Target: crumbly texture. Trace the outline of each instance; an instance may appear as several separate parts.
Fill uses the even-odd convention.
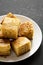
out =
[[[34,34],[33,24],[31,22],[27,21],[28,22],[25,22],[20,25],[19,32],[19,36],[25,36],[29,38],[29,39],[33,39],[33,32]]]
[[[15,16],[13,15],[15,14],[9,13],[4,17],[2,24],[4,25],[13,26],[18,26],[19,28],[20,23],[20,19]]]
[[[17,40],[12,42],[12,47],[15,52],[17,55],[18,56],[23,54],[30,50],[31,50],[31,41],[25,37],[18,37],[18,39]]]
[[[2,32],[4,36],[4,38],[8,38],[17,39],[18,35],[18,27],[16,26],[11,26],[13,27],[8,26],[8,27],[3,25],[2,28]]]
[[[20,20],[17,18],[15,18],[5,17],[2,24],[5,25],[12,26],[16,25],[14,26],[19,26],[20,24]]]
[[[8,14],[4,17],[4,19],[2,25],[2,32],[5,38],[12,38],[17,39],[18,35],[19,26],[20,24],[20,20],[11,13],[10,13]]]

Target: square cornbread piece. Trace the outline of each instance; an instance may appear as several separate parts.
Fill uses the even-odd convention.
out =
[[[3,19],[2,24],[10,26],[18,26],[19,28],[20,23],[20,19],[13,14],[12,13],[8,13]]]
[[[18,39],[16,39],[16,40],[12,42],[12,47],[15,52],[17,55],[17,56],[21,55],[25,53],[31,49],[31,41],[25,37],[18,37]]]
[[[0,39],[0,54],[1,56],[5,56],[10,55],[10,49],[11,51],[10,42],[8,40],[4,39]]]
[[[18,36],[18,31],[20,23],[19,19],[16,17],[11,13],[10,13],[6,15],[3,20],[2,25],[2,32],[5,38],[12,38],[16,39]]]
[[[31,40],[33,39],[34,31],[33,23],[30,21],[25,21],[27,22],[24,22],[20,25],[19,30],[19,36],[24,36]]]
[[[19,27],[15,26],[10,27],[12,26],[8,26],[4,25],[6,26],[3,25],[2,27],[2,31],[4,38],[9,38],[16,39],[18,36],[18,28]]]

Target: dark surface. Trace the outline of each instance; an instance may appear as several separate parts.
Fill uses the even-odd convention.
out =
[[[9,12],[16,13],[14,14],[19,14],[27,16],[31,18],[35,21],[37,22],[40,27],[43,33],[43,0],[0,0],[0,15],[3,15]],[[20,62],[14,63],[12,64],[18,64],[16,65],[20,64],[31,65],[43,65],[43,40],[42,43],[40,47],[36,53],[32,56],[29,58],[25,60]],[[0,64],[4,64],[2,63],[0,62]]]

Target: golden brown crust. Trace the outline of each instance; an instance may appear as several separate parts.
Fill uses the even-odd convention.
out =
[[[12,43],[13,50],[14,50],[17,55],[17,56],[21,55],[25,53],[31,49],[31,41],[25,37],[18,37],[18,39],[14,40]]]
[[[20,19],[15,16],[13,15],[15,14],[9,13],[4,17],[3,22],[2,24],[10,26],[19,26],[20,24]]]
[[[4,18],[2,25],[2,32],[5,38],[12,38],[16,39],[18,36],[18,31],[20,23],[20,20],[11,13],[8,13]]]
[[[16,26],[11,26],[13,27],[8,26],[8,27],[3,25],[2,28],[2,32],[4,36],[4,38],[11,38],[16,39],[18,36],[18,27]]]
[[[0,39],[0,55],[4,55],[3,56],[11,54],[10,53],[10,51],[11,49],[9,40],[5,39]]]
[[[30,22],[25,22],[21,24],[19,30],[19,36],[25,36],[29,38],[30,39],[34,38],[33,37],[33,33],[34,29],[33,28],[33,24]]]

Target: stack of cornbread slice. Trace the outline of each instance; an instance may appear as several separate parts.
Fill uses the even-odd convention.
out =
[[[4,55],[10,55],[11,51],[11,47],[13,49],[14,53],[18,54],[16,55],[18,56],[23,54],[31,50],[31,41],[33,38],[34,29],[33,28],[33,24],[29,21],[27,21],[23,23],[21,23],[21,20],[13,14],[12,13],[8,13],[5,17],[4,15],[2,22],[0,24],[0,55],[6,56]],[[13,40],[11,43],[10,39],[14,39]]]

